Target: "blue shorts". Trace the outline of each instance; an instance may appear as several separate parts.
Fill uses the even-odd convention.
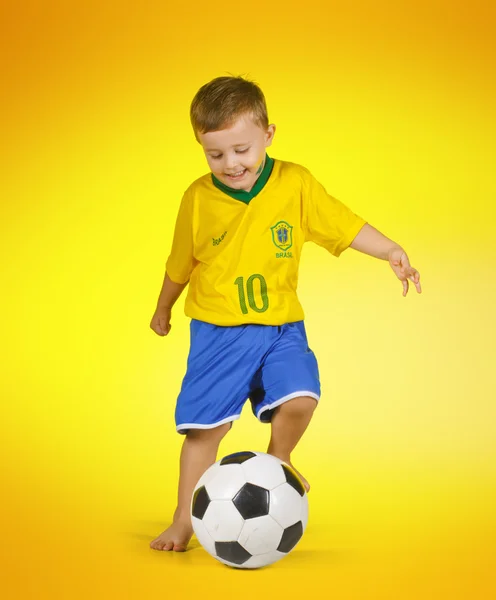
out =
[[[253,412],[261,422],[270,422],[275,407],[298,396],[308,396],[320,400],[320,385],[317,359],[308,344],[303,321],[274,326],[252,324],[236,326],[219,326],[193,319],[190,325],[191,341],[186,373],[177,402],[175,415],[177,432],[185,434],[190,429],[208,429],[239,419],[245,400],[250,399]]]

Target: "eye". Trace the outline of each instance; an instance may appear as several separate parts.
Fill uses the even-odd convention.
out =
[[[248,151],[250,149],[248,148],[241,150],[236,150],[236,153],[244,153]]]
[[[213,159],[219,159],[223,156],[220,154],[218,155],[211,155],[209,156]]]

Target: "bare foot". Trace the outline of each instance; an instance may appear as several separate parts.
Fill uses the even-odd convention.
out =
[[[187,521],[175,520],[171,526],[150,543],[150,547],[156,550],[182,552],[186,551],[187,546],[192,536],[193,532],[192,526],[190,520]]]
[[[306,491],[307,489],[307,495],[310,490],[310,485],[306,479],[299,471],[296,471],[296,470],[291,463],[289,463],[298,474],[298,476],[305,487]]]
[[[307,492],[307,494],[310,490],[310,485],[306,479],[293,465],[287,457],[279,456],[276,455],[276,454],[272,454],[275,456],[286,463],[287,464],[293,469],[300,479],[304,486]]]

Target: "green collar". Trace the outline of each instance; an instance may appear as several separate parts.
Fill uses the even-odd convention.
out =
[[[212,182],[216,187],[234,199],[241,201],[247,204],[257,195],[259,194],[266,184],[271,174],[275,160],[266,155],[265,165],[263,169],[251,191],[240,190],[229,187],[223,183],[212,174]]]

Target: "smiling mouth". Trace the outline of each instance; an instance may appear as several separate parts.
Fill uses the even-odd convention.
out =
[[[246,169],[245,169],[233,174],[229,174],[227,173],[225,174],[228,178],[233,180],[237,180],[242,178],[246,171]]]

